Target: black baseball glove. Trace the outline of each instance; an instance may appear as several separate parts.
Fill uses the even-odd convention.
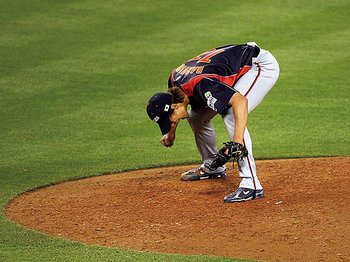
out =
[[[212,171],[223,165],[232,158],[234,162],[235,161],[242,159],[248,155],[248,152],[244,145],[231,141],[224,143],[224,145],[214,157],[213,161],[212,162],[208,167]]]

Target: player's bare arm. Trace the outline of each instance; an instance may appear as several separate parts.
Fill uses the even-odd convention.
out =
[[[176,129],[179,122],[179,121],[175,122],[172,122],[171,124],[171,128],[169,132],[167,134],[163,135],[160,141],[160,143],[164,145],[166,147],[170,147],[174,145]]]
[[[244,133],[247,125],[248,115],[248,102],[247,98],[242,95],[238,92],[236,92],[231,98],[229,102],[229,103],[232,107],[234,114],[235,127],[234,128],[234,134],[233,141],[238,143],[243,144]]]
[[[248,156],[248,152],[243,143],[244,133],[246,128],[248,115],[248,102],[247,98],[243,96],[237,91],[231,98],[228,105],[231,105],[233,110],[233,116],[235,124],[234,129],[233,142],[231,141],[224,143],[224,145],[215,156],[210,165],[206,166],[211,170],[215,170],[219,167],[225,164],[228,160],[233,159],[233,161],[238,161]]]

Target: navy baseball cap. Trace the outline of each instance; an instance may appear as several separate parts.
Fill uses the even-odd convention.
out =
[[[167,134],[170,130],[171,126],[170,116],[174,110],[170,107],[173,102],[172,94],[168,93],[156,93],[156,94],[152,96],[148,102],[147,107],[147,113],[149,117],[153,122],[158,123],[158,124],[163,135]]]

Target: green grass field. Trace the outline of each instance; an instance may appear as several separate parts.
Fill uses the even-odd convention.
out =
[[[199,158],[189,126],[185,121],[179,125],[175,147],[168,149],[159,144],[160,134],[158,128],[148,119],[145,110],[147,100],[155,91],[166,91],[169,72],[184,61],[210,48],[224,44],[254,41],[274,54],[280,63],[281,73],[279,81],[260,107],[250,115],[249,126],[257,159],[274,158],[350,155],[350,96],[348,70],[350,35],[348,11],[350,4],[348,0],[242,1],[207,0],[181,1],[130,0],[82,1],[0,0],[0,156],[0,261],[234,261],[229,259],[192,256],[167,255],[91,246],[52,237],[18,226],[6,219],[3,213],[6,203],[19,193],[50,183],[108,172],[159,166],[198,162]],[[228,140],[222,124],[217,118],[216,123],[219,143]]]

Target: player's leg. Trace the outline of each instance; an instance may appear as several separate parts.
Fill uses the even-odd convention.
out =
[[[271,53],[265,50],[261,49],[260,53],[255,60],[251,69],[244,75],[241,78],[234,87],[237,90],[248,99],[248,111],[250,112],[259,105],[278,79],[279,73],[279,67],[278,63]],[[248,151],[248,157],[243,160],[239,161],[239,173],[242,180],[237,190],[223,199],[227,202],[238,202],[263,197],[264,193],[260,182],[257,176],[255,162],[253,155],[252,142],[248,130],[246,130],[244,136],[244,143]],[[223,117],[226,126],[231,138],[233,138],[234,124],[233,112],[230,108]]]
[[[199,167],[184,173],[180,176],[184,180],[196,180],[210,178],[218,178],[226,176],[226,166],[220,167],[214,171],[209,171],[204,165],[211,162],[213,155],[217,153],[216,140],[216,136],[214,128],[210,121],[217,113],[211,109],[205,108],[194,109],[189,110],[189,116],[188,121],[193,131],[193,132],[198,150],[202,158],[203,164]]]
[[[203,162],[207,162],[212,155],[216,153],[216,136],[214,128],[210,121],[217,114],[213,110],[206,108],[198,108],[200,109],[192,110],[194,109],[189,110],[189,114],[188,121],[192,129],[195,139],[198,150],[202,157]]]
[[[257,176],[256,169],[255,161],[253,155],[253,151],[251,138],[248,129],[246,129],[244,135],[244,144],[248,151],[248,157],[243,159],[239,161],[238,165],[239,169],[239,175],[242,179],[239,187],[247,188],[255,190],[261,190],[262,186]],[[234,133],[234,117],[232,107],[226,111],[226,113],[222,116],[229,135],[231,139],[233,139]]]

